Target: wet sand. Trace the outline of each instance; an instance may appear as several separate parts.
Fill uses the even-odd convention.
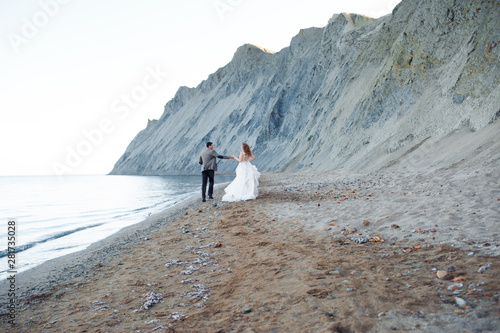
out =
[[[15,332],[317,332],[378,332],[397,331],[435,332],[452,331],[461,332],[498,331],[500,326],[499,284],[500,264],[500,239],[499,235],[500,207],[499,170],[475,173],[448,168],[426,173],[383,173],[360,175],[336,172],[262,175],[258,200],[235,203],[221,203],[222,191],[219,186],[214,200],[203,203],[196,198],[123,231],[78,253],[49,262],[18,276],[19,300],[15,328],[7,324],[4,307],[2,329]],[[0,285],[4,305],[6,288],[4,282]]]

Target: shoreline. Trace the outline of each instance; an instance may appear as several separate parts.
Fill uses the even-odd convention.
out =
[[[15,271],[20,274],[45,262],[86,249],[94,243],[114,234],[127,226],[143,222],[149,215],[160,213],[199,193],[200,176],[179,177],[119,176],[124,178],[114,180],[106,175],[71,175],[64,177],[59,181],[50,175],[34,176],[6,176],[4,194],[14,191],[17,195],[5,195],[0,197],[5,199],[3,211],[11,224],[16,224],[16,229],[22,228],[20,235],[14,235],[15,230],[11,230],[10,238],[16,238],[15,247],[9,249],[16,252],[16,260]],[[7,259],[8,249],[5,243],[0,256],[4,262],[0,282],[8,277]],[[136,186],[129,196],[124,200],[122,187],[130,185]],[[230,177],[219,177],[217,180],[219,184],[230,181]],[[29,207],[21,207],[22,200],[30,202]],[[42,194],[47,191],[53,194],[49,197]],[[151,188],[150,184],[154,183],[155,189]],[[87,197],[85,193],[94,193]]]
[[[118,235],[107,238],[107,245],[97,243],[59,276],[48,275],[47,285],[32,290],[19,300],[18,326],[11,331],[85,331],[90,332],[163,331],[212,332],[223,330],[239,332],[252,330],[281,332],[370,331],[492,331],[500,327],[499,289],[497,279],[500,272],[498,222],[500,215],[500,191],[494,186],[500,178],[500,171],[496,168],[491,172],[445,169],[424,173],[397,173],[357,174],[341,172],[282,174],[262,174],[257,200],[232,203],[221,202],[221,183],[214,192],[215,200],[202,203],[194,198],[170,212],[153,216]]]
[[[109,236],[105,238],[92,243],[85,249],[46,261],[34,267],[16,274],[16,287],[18,288],[16,294],[22,298],[28,297],[34,293],[40,293],[56,284],[81,275],[87,266],[90,266],[98,260],[94,257],[99,255],[103,252],[112,251],[112,253],[117,253],[121,247],[129,245],[134,241],[150,234],[165,226],[168,222],[176,219],[180,214],[199,200],[199,194],[193,194],[193,195],[160,212],[151,215],[139,222],[121,229]],[[8,281],[5,279],[0,281],[0,300],[2,304],[6,304],[7,288]],[[214,185],[214,192],[221,190],[228,183],[223,183]],[[66,272],[71,269],[71,273]]]

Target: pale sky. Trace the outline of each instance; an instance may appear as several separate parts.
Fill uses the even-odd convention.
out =
[[[400,0],[354,0],[346,1],[324,0],[295,1],[285,0],[20,0],[1,0],[0,8],[0,175],[106,174],[110,171],[135,135],[147,125],[148,119],[157,119],[162,115],[164,105],[173,97],[179,86],[195,87],[212,73],[229,62],[238,47],[246,43],[252,43],[277,52],[288,45],[301,28],[326,26],[333,14],[344,12],[357,13],[376,18],[390,13]]]

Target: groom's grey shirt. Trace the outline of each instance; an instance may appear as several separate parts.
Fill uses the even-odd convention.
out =
[[[230,157],[221,155],[218,154],[215,150],[211,149],[206,149],[205,151],[201,153],[200,157],[199,162],[202,165],[201,170],[202,172],[206,170],[212,170],[217,171],[217,158],[226,159],[230,159]]]

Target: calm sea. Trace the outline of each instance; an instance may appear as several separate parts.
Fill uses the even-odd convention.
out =
[[[143,221],[147,216],[160,212],[194,195],[200,195],[201,176],[113,176],[99,175],[97,176],[66,176],[61,178],[44,176],[0,177],[0,280],[7,277],[8,264],[7,249],[8,226],[10,218],[16,220],[15,238],[17,255],[16,262],[17,273],[26,270],[51,259],[84,249],[92,243],[107,237],[124,227]],[[216,184],[230,182],[234,177],[216,175]]]

